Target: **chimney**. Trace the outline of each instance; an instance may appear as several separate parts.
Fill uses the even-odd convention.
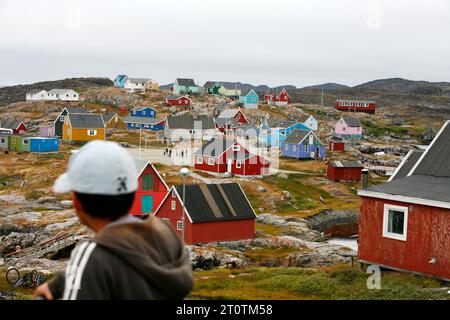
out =
[[[361,172],[361,187],[362,189],[366,189],[368,187],[369,181],[369,173],[368,169],[362,169]]]

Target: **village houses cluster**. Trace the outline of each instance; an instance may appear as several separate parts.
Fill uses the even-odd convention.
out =
[[[193,170],[205,172],[220,177],[228,175],[261,177],[271,174],[271,160],[247,148],[236,137],[254,141],[256,146],[264,148],[275,148],[281,157],[302,160],[327,160],[327,152],[345,152],[348,142],[361,140],[364,136],[362,125],[358,118],[347,114],[353,111],[374,114],[377,107],[375,101],[337,100],[334,105],[337,110],[347,111],[335,124],[333,135],[325,143],[318,134],[319,124],[315,116],[305,113],[293,120],[280,120],[265,116],[256,122],[247,115],[248,110],[257,110],[263,103],[279,109],[294,102],[285,88],[272,88],[263,94],[234,82],[208,81],[202,87],[188,78],[177,78],[164,95],[166,108],[175,108],[181,112],[163,117],[159,116],[158,108],[148,105],[115,112],[93,113],[76,102],[83,99],[72,89],[34,90],[26,93],[26,101],[68,101],[51,124],[41,125],[39,135],[27,134],[27,125],[19,119],[0,120],[0,148],[8,151],[21,152],[57,152],[60,143],[83,143],[95,139],[106,140],[108,131],[156,131],[168,144],[186,140],[197,140],[203,144],[192,155]],[[361,260],[397,269],[450,278],[448,256],[435,249],[440,238],[446,234],[445,226],[449,224],[450,195],[438,189],[450,190],[450,170],[450,126],[448,121],[426,152],[410,152],[388,182],[357,191],[362,200],[359,256]],[[170,225],[181,235],[183,210],[187,217],[184,228],[184,241],[191,244],[254,238],[256,214],[239,183],[218,183],[187,185],[182,198],[182,186],[176,185],[169,187],[154,165],[150,161],[135,159],[139,185],[130,214],[143,217],[154,214]],[[359,181],[364,173],[364,165],[358,161],[334,160],[326,162],[326,175],[330,181]],[[147,91],[162,91],[157,82],[147,78],[133,78],[120,74],[114,81],[114,86],[128,92]],[[213,113],[199,114],[191,112],[196,96],[213,95],[225,97],[227,102],[214,107]],[[411,248],[416,248],[414,254],[407,255]],[[406,258],[397,260],[398,254]]]

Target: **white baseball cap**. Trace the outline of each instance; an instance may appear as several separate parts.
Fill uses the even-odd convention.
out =
[[[117,143],[98,140],[95,140],[88,143],[71,156],[68,165],[67,172],[59,176],[53,186],[53,191],[57,193],[66,193],[72,191],[87,194],[112,195],[118,195],[130,193],[137,190],[137,172],[134,161],[127,151],[121,147]]]

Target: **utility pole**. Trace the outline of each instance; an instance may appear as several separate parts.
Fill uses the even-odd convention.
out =
[[[183,186],[182,203],[182,238],[181,236],[183,243],[185,240],[185,190],[186,180],[189,175],[190,172],[188,168],[183,167],[179,172],[183,182]]]
[[[323,105],[324,91],[322,87],[321,100],[321,105],[323,108]]]

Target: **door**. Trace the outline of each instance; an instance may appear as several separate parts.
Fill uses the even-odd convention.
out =
[[[233,163],[232,159],[228,159],[227,162],[227,171],[228,173],[232,173],[232,163]]]
[[[142,198],[142,214],[146,214],[154,212],[153,211],[153,196],[151,195],[143,195]]]

